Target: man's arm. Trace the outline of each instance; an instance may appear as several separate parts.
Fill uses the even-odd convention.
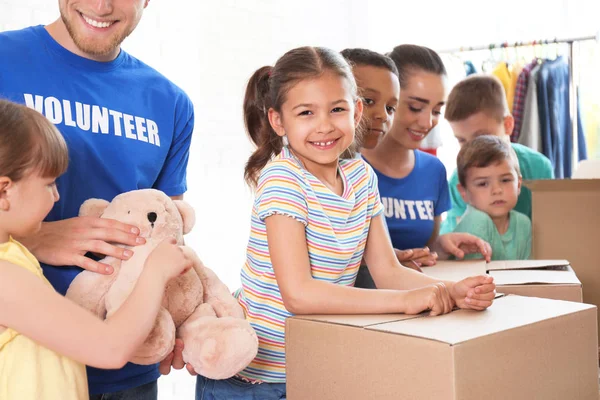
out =
[[[115,244],[124,244],[130,246],[137,246],[145,243],[145,239],[138,236],[141,231],[137,227],[114,220],[96,217],[85,216],[50,222],[43,222],[39,232],[26,238],[18,238],[34,255],[42,263],[55,266],[77,266],[84,269],[104,274],[110,274],[114,271],[111,266],[95,261],[85,255],[88,253],[95,253],[126,260],[133,255],[132,251],[118,246]]]

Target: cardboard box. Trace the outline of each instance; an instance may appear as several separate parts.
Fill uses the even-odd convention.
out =
[[[470,276],[488,274],[494,277],[498,293],[515,294],[523,296],[549,298],[549,299],[582,302],[582,285],[567,260],[530,260],[508,261],[494,261],[487,263],[482,260],[472,260],[470,261],[439,261],[435,267],[423,267],[422,269],[425,274],[446,280],[452,280],[457,281]]]
[[[597,328],[595,307],[587,304],[509,295],[497,299],[488,310],[482,312],[459,310],[439,317],[398,315],[338,316],[297,316],[286,320],[287,398],[291,400],[414,399],[472,400],[489,399],[531,400],[598,399]]]
[[[572,267],[583,285],[583,302],[600,306],[600,179],[584,179],[566,180],[543,180],[526,182],[532,193],[532,253],[535,259],[568,259]]]
[[[589,159],[580,161],[572,177],[574,179],[600,179],[600,160],[595,160]]]

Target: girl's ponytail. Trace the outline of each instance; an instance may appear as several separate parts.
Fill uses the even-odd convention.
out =
[[[268,111],[271,106],[269,78],[274,67],[266,66],[260,68],[253,74],[248,83],[245,94],[243,106],[245,126],[248,134],[251,140],[257,148],[247,161],[244,176],[247,183],[251,186],[256,186],[260,172],[271,159],[272,157],[280,152],[282,148],[282,140],[274,131],[271,126],[268,119]]]

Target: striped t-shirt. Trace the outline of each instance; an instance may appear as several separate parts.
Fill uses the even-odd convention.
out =
[[[259,339],[259,349],[256,358],[239,375],[247,379],[281,384],[286,381],[285,362],[285,319],[293,315],[285,309],[269,255],[265,219],[274,214],[286,215],[305,225],[305,230],[312,278],[346,286],[353,286],[363,255],[371,219],[383,211],[378,192],[377,179],[371,167],[361,159],[339,160],[339,171],[344,187],[342,196],[335,194],[313,175],[302,167],[300,163],[285,147],[282,152],[263,169],[259,178],[252,214],[250,235],[247,251],[247,260],[241,272],[242,288],[237,291],[236,295]]]

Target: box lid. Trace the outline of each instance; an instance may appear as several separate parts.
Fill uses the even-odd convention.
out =
[[[554,179],[552,180],[538,180],[524,181],[523,184],[533,192],[550,191],[577,191],[600,190],[600,179]]]
[[[581,284],[577,277],[571,268],[567,260],[524,260],[494,261],[487,263],[483,260],[473,260],[469,261],[439,261],[436,266],[430,267],[422,267],[423,273],[430,276],[445,280],[458,281],[471,276],[478,275],[482,275],[487,273],[494,278],[497,285],[538,283],[557,284]]]
[[[489,271],[489,275],[493,277],[496,285],[540,284],[568,284],[581,285],[581,283],[570,266],[565,266],[567,267],[556,269],[542,269],[520,270],[505,270]]]
[[[366,315],[297,315],[292,318],[299,319],[320,322],[359,327],[365,327],[389,322],[400,321],[419,317],[422,315],[391,314],[370,314]]]
[[[435,266],[427,267],[421,267],[424,274],[443,280],[458,281],[471,276],[482,275],[486,275],[486,264],[485,260],[466,260],[464,261],[438,261]]]
[[[543,269],[567,270],[569,263],[567,260],[507,260],[505,261],[492,261],[486,265],[486,271],[512,270],[520,270]]]
[[[569,302],[539,298],[509,295],[495,300],[490,308],[482,312],[467,310],[458,310],[442,316],[416,318],[400,321],[384,323],[367,327],[365,329],[423,338],[437,341],[451,345],[455,345],[484,336],[493,335],[500,332],[521,327],[542,321],[595,308],[595,306],[582,303]]]

